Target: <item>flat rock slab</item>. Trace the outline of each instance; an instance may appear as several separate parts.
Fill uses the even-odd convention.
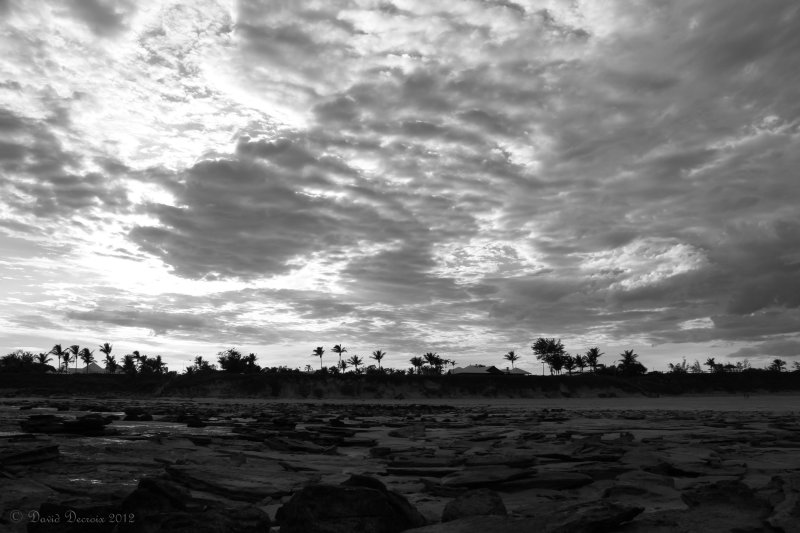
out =
[[[298,478],[290,473],[275,473],[271,476],[266,473],[259,473],[247,468],[211,468],[200,466],[183,466],[175,465],[166,467],[166,472],[173,480],[187,487],[220,495],[235,500],[255,502],[268,498],[278,498],[291,493],[298,488],[303,478]]]

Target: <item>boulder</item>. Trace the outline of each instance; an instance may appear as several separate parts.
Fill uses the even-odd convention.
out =
[[[787,474],[773,477],[767,488],[772,493],[769,499],[773,506],[773,510],[767,521],[772,526],[786,532],[800,532],[800,475],[796,474]]]
[[[269,531],[271,524],[269,517],[263,510],[253,506],[235,504],[229,507],[209,506],[207,502],[194,502],[188,489],[168,479],[155,477],[146,477],[141,480],[136,490],[127,496],[120,506],[119,514],[126,519],[115,532],[124,533],[149,533],[153,532],[178,533],[248,533],[256,531]]]
[[[64,425],[65,417],[48,414],[35,414],[29,416],[26,420],[20,421],[20,425],[23,431],[31,433],[44,433],[49,434],[56,433],[60,433],[64,431]]]
[[[506,515],[507,511],[502,498],[497,492],[489,489],[475,489],[467,492],[449,502],[445,507],[442,516],[442,522],[447,522],[470,516],[499,515]]]
[[[421,514],[402,496],[388,490],[380,481],[364,476],[354,476],[340,485],[310,485],[294,494],[290,500],[278,510],[277,517],[281,533],[347,533],[355,531],[362,533],[398,533],[407,529],[424,525],[425,521]]]
[[[69,433],[92,436],[95,435],[102,435],[104,432],[104,427],[112,421],[97,413],[93,413],[78,417],[74,420],[67,420],[63,422],[64,432]]]

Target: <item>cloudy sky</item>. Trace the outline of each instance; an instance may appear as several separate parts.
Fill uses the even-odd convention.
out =
[[[599,345],[609,364],[622,349],[634,348],[645,365],[656,370],[682,358],[765,361],[800,358],[800,6],[794,0],[728,1],[463,0],[444,3],[416,0],[165,2],[83,0],[42,2],[0,0],[0,350],[46,351],[56,343],[94,347],[109,341],[118,357],[133,350],[163,355],[173,370],[180,370],[196,355],[211,357],[229,345],[257,353],[261,364],[318,365],[310,350],[338,344],[365,358],[375,349],[387,351],[387,365],[407,368],[408,358],[431,350],[462,363],[503,364],[502,355],[513,348],[523,355],[520,367],[540,371],[529,346],[539,336],[561,337],[572,354]]]

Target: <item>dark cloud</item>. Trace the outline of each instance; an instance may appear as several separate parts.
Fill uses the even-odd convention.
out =
[[[207,330],[212,327],[215,321],[203,316],[199,316],[195,313],[167,312],[150,309],[119,309],[97,308],[83,311],[67,311],[65,315],[67,319],[95,323],[102,323],[120,326],[144,328],[150,330],[157,335],[164,335],[168,333],[184,331],[193,332]]]
[[[92,0],[70,0],[64,3],[74,17],[82,21],[98,36],[113,36],[126,28],[126,20],[135,8],[135,3],[130,1]]]
[[[4,169],[4,174],[0,179],[0,186],[6,190],[5,202],[19,215],[32,214],[40,218],[57,218],[63,221],[65,211],[95,218],[101,212],[119,212],[129,205],[125,190],[120,180],[125,174],[126,166],[118,164],[107,174],[92,172],[81,173],[72,169],[82,167],[83,157],[66,149],[47,121],[33,120],[5,111],[0,116],[0,131],[4,130],[10,133],[9,141],[0,141],[0,169]]]
[[[779,338],[759,343],[755,346],[742,348],[733,353],[728,356],[734,358],[771,357],[796,357],[800,356],[800,340],[789,338]]]
[[[337,186],[323,170],[331,170],[330,161],[314,157],[302,148],[288,141],[241,144],[240,152],[262,159],[230,159],[200,162],[184,172],[169,186],[176,198],[176,205],[150,204],[143,209],[159,220],[161,226],[138,226],[129,235],[144,250],[161,258],[180,275],[193,278],[212,277],[235,277],[250,278],[285,273],[318,252],[343,253],[360,241],[381,242],[403,231],[372,206],[354,201],[352,189]],[[337,200],[320,193],[343,193],[345,199]],[[330,256],[322,261],[336,261]]]

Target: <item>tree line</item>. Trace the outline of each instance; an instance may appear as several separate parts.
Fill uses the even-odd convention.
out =
[[[76,345],[64,347],[58,343],[48,352],[35,353],[17,350],[0,358],[0,371],[26,371],[67,373],[70,364],[74,362],[76,372],[79,359],[85,364],[88,374],[90,364],[96,362],[95,350],[105,355],[101,362],[108,373],[131,375],[153,375],[168,374],[168,369],[161,356],[147,356],[137,351],[124,355],[119,363],[112,354],[113,346],[106,342],[94,350]],[[597,347],[590,347],[582,354],[572,355],[567,353],[561,339],[540,337],[530,346],[535,358],[548,368],[551,375],[560,375],[565,371],[570,375],[576,371],[582,373],[588,368],[595,373],[599,372],[633,376],[647,373],[647,368],[638,361],[639,355],[632,350],[623,350],[615,364],[605,365],[598,361],[605,354]],[[448,367],[455,368],[456,362],[431,351],[408,360],[411,366],[408,370],[385,368],[382,363],[388,353],[382,350],[376,350],[368,357],[378,365],[368,365],[360,355],[344,356],[348,351],[343,345],[337,344],[330,350],[339,357],[336,364],[327,367],[322,363],[326,349],[320,345],[311,351],[311,356],[319,358],[320,366],[318,372],[329,374],[342,374],[349,370],[355,374],[370,373],[421,375],[442,375]],[[236,348],[230,348],[217,353],[217,365],[199,356],[195,357],[193,364],[184,369],[185,375],[200,372],[220,371],[236,373],[248,373],[289,369],[285,367],[266,369],[257,364],[257,356],[253,353],[246,355]],[[734,363],[717,363],[714,357],[709,357],[703,365],[697,360],[690,364],[683,358],[682,362],[668,364],[668,373],[704,373],[702,366],[708,366],[708,373],[742,372],[751,368],[747,359]],[[787,361],[776,358],[767,365],[766,370],[781,372],[787,369]],[[512,370],[522,356],[513,349],[501,356],[511,364]],[[800,371],[800,362],[794,361],[793,366],[794,371]],[[308,363],[305,367],[306,372],[313,372],[312,366]],[[51,356],[55,357],[56,367],[49,365],[54,360]]]

